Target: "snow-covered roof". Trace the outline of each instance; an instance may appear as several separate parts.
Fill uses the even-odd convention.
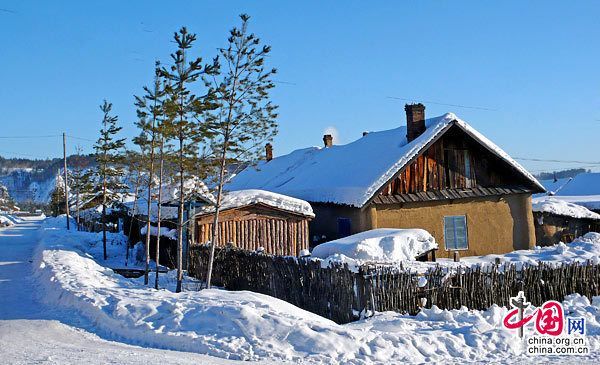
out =
[[[221,210],[224,210],[257,204],[263,204],[275,208],[311,217],[315,217],[312,208],[308,202],[295,198],[267,191],[255,189],[245,189],[247,190],[227,191],[223,194]],[[204,214],[214,212],[214,206],[207,205],[200,208],[199,214]]]
[[[194,176],[184,180],[184,185],[183,190],[185,199],[201,199],[207,202],[214,201],[214,198],[205,184],[199,177]],[[180,184],[179,179],[174,179],[176,180],[162,187],[161,203],[177,202],[179,198]],[[157,190],[155,194],[157,194]]]
[[[600,220],[600,214],[591,211],[585,207],[580,205],[552,197],[548,196],[533,198],[532,203],[533,212],[543,212],[563,216],[575,218],[583,218]]]
[[[419,256],[433,249],[437,249],[438,245],[433,236],[423,229],[395,229],[383,228],[363,232],[332,241],[320,244],[313,249],[311,256],[331,261],[356,262],[357,264],[370,262],[383,263],[397,263],[401,261],[414,260]]]
[[[247,168],[233,178],[227,186],[229,190],[254,189],[262,189],[299,198],[311,202],[328,202],[362,207],[391,179],[397,174],[432,142],[438,138],[453,125],[456,125],[500,158],[512,166],[534,185],[542,189],[544,188],[533,176],[505,152],[465,122],[452,113],[448,113],[443,116],[427,119],[425,132],[409,143],[406,138],[406,126],[378,132],[372,132],[355,141],[345,145],[335,145],[329,148],[313,147],[297,150],[269,161],[262,161],[255,167]]]
[[[542,180],[541,182],[551,196],[563,201],[579,204],[589,209],[600,210],[600,173],[581,173],[572,178],[563,178],[555,180]],[[546,194],[540,194],[535,197],[544,196]]]

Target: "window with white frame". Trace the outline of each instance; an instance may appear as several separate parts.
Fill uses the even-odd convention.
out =
[[[459,216],[444,216],[444,238],[445,246],[446,250],[454,251],[455,250],[467,250],[468,248],[467,225],[466,216],[463,215]]]

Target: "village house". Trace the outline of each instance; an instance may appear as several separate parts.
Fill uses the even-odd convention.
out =
[[[533,210],[537,244],[541,246],[548,246],[557,244],[560,242],[568,243],[581,236],[589,232],[596,232],[600,230],[600,214],[591,211],[583,206],[576,204],[550,196],[533,197]]]
[[[314,147],[297,150],[273,159],[272,146],[267,145],[266,158],[255,167],[247,168],[231,180],[226,189],[263,189],[305,200],[311,204],[315,217],[310,224],[311,245],[375,228],[421,228],[430,232],[441,245],[437,257],[451,257],[459,250],[461,255],[480,255],[532,248],[535,244],[535,230],[532,213],[531,194],[545,192],[542,185],[528,172],[501,149],[461,119],[450,113],[431,119],[425,119],[425,106],[420,103],[405,106],[407,125],[385,131],[365,133],[357,140],[345,145],[334,145],[331,135],[324,135],[324,147]]]

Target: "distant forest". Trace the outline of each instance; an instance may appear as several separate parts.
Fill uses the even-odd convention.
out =
[[[563,170],[552,172],[543,172],[534,176],[540,180],[550,180],[555,178],[557,179],[573,177],[581,173],[586,173],[591,171],[584,168],[575,168],[571,169]]]
[[[35,159],[13,158],[5,158],[0,155],[0,176],[9,174],[16,169],[31,169],[31,176],[33,180],[42,181],[53,177],[63,166],[63,159],[58,158],[42,160]],[[72,155],[67,157],[67,162],[68,166],[80,166],[83,168],[94,165],[95,161],[93,155]]]

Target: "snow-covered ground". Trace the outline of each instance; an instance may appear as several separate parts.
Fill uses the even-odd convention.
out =
[[[371,318],[344,325],[340,325],[275,298],[251,292],[230,292],[216,289],[178,293],[147,288],[138,280],[127,279],[115,274],[83,251],[87,246],[74,243],[62,227],[49,219],[41,233],[41,245],[33,257],[34,279],[38,286],[37,297],[49,307],[64,309],[103,336],[140,346],[201,353],[222,358],[280,362],[293,362],[345,364],[450,362],[511,363],[535,362],[546,363],[558,359],[546,357],[528,358],[516,334],[502,328],[501,322],[508,309],[494,306],[486,311],[424,309],[417,317],[390,312],[377,313]],[[564,305],[570,315],[586,317],[588,341],[593,353],[585,358],[566,358],[567,362],[592,363],[600,360],[600,297],[596,297],[592,303],[577,294],[565,298]]]
[[[0,362],[4,364],[124,364],[233,364],[233,361],[187,352],[178,352],[152,348],[144,348],[116,341],[116,336],[106,333],[74,311],[67,310],[61,305],[48,306],[36,299],[39,295],[42,284],[32,277],[37,268],[33,263],[33,254],[40,238],[39,219],[25,218],[15,226],[0,229]]]

